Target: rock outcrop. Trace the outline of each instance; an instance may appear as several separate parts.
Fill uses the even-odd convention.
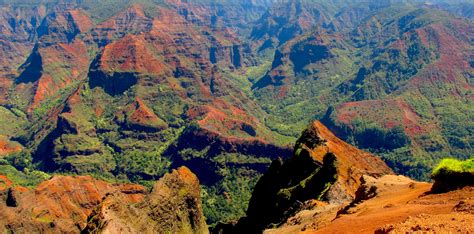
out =
[[[28,189],[10,184],[11,187],[2,191],[0,197],[0,229],[13,232],[78,232],[85,227],[87,218],[94,207],[98,205],[106,194],[112,192],[122,193],[124,196],[124,202],[131,203],[142,201],[147,189],[141,186],[129,184],[117,185],[113,185],[103,181],[94,179],[89,176],[55,176],[49,180],[43,182],[34,189]]]
[[[0,158],[9,154],[14,153],[20,152],[22,149],[21,145],[13,141],[12,141],[5,136],[0,135]]]
[[[365,187],[373,187],[374,195],[366,198],[354,203],[343,209],[345,212],[338,211],[338,215],[325,223],[317,221],[320,216],[316,215],[311,222],[302,224],[299,228],[308,232],[317,233],[352,232],[356,230],[361,232],[382,233],[425,232],[443,233],[456,232],[467,233],[472,232],[472,228],[466,223],[471,223],[474,219],[474,215],[469,211],[469,207],[472,206],[472,200],[474,189],[470,187],[452,191],[447,193],[435,194],[430,193],[432,183],[418,182],[402,176],[387,175],[377,179],[373,178],[368,178]],[[280,233],[286,233],[291,229],[290,226],[286,226],[285,230],[279,230]]]
[[[277,48],[271,68],[252,86],[262,102],[276,107],[269,113],[284,116],[295,106],[304,106],[303,114],[312,110],[305,121],[315,118],[322,120],[326,110],[331,110],[330,121],[324,120],[324,124],[344,140],[349,140],[361,148],[389,152],[397,157],[387,157],[387,164],[402,173],[420,179],[427,179],[432,164],[446,155],[472,155],[467,138],[457,136],[466,129],[461,119],[470,119],[470,113],[463,109],[471,106],[473,86],[465,74],[472,74],[473,68],[469,53],[473,49],[470,40],[473,36],[472,21],[453,17],[435,7],[425,5],[403,8],[394,7],[395,3],[371,1],[363,4],[357,3],[339,10],[333,15],[330,10],[320,12],[331,15],[327,24],[322,22],[299,36],[295,36]],[[268,22],[268,26],[276,26],[292,20],[277,19],[271,12],[263,17],[276,19]],[[302,118],[283,118],[281,124],[292,124]],[[455,106],[456,114],[440,106]],[[281,7],[283,14],[294,10],[289,7]],[[403,157],[400,152],[406,149],[412,152]],[[282,99],[282,104],[273,102],[275,98]],[[372,136],[385,134],[389,138]],[[269,32],[279,32],[281,27]],[[453,116],[461,121],[451,121]],[[425,161],[416,158],[431,158]],[[297,14],[289,14],[298,19]]]
[[[376,177],[393,173],[383,161],[371,154],[360,150],[346,143],[335,136],[323,125],[318,121],[311,124],[304,132],[296,144],[293,157],[284,162],[280,159],[273,162],[268,171],[258,182],[252,195],[247,212],[247,216],[241,219],[235,228],[239,231],[260,231],[273,225],[278,225],[286,221],[286,219],[300,210],[306,201],[315,200],[324,201],[331,204],[343,204],[351,201],[356,197],[356,193],[363,180],[361,179],[364,174]]]
[[[185,165],[194,170],[208,193],[205,204],[208,208],[216,205],[210,223],[243,215],[254,181],[267,170],[271,160],[291,155],[293,143],[302,127],[311,119],[322,118],[327,108],[331,108],[324,123],[339,136],[365,149],[387,152],[384,159],[398,172],[425,179],[431,165],[440,157],[451,155],[464,158],[472,154],[470,131],[464,127],[473,114],[470,110],[473,97],[472,21],[450,15],[439,6],[410,4],[372,0],[361,1],[253,0],[206,1],[171,0],[155,1],[0,1],[0,158],[18,152],[31,153],[33,161],[29,169],[56,173],[95,174],[132,180],[157,180],[167,169]],[[274,189],[281,200],[274,216],[279,216],[296,201],[308,199],[307,188],[315,189],[315,197],[330,203],[334,200],[351,200],[359,183],[358,174],[343,166],[335,166],[343,155],[320,147],[321,155],[316,161],[304,148],[297,149],[303,156],[291,163],[275,163],[273,170],[277,175],[303,163],[305,167],[295,178],[282,178]],[[245,180],[245,189],[227,184],[241,179]],[[11,192],[12,196],[21,207],[21,193]],[[9,156],[2,164],[13,163]]]
[[[350,233],[356,231],[364,233],[393,233],[418,231],[439,232],[471,232],[472,228],[465,224],[474,221],[473,209],[473,200],[472,173],[435,173],[435,184],[415,181],[404,176],[396,175],[377,157],[354,147],[334,136],[324,125],[317,121],[311,124],[304,132],[296,144],[293,157],[285,161],[275,160],[258,182],[252,195],[246,215],[237,222],[226,224],[218,224],[212,231],[216,233],[282,233]]]
[[[166,175],[155,184],[152,192],[148,192],[143,186],[132,184],[112,184],[86,176],[55,176],[49,180],[43,182],[33,189],[16,186],[7,178],[0,177],[4,183],[0,190],[0,229],[9,232],[81,232],[127,231],[135,233],[142,231],[158,231],[206,233],[207,227],[202,211],[198,178],[189,169],[182,167]]]
[[[91,28],[93,24],[91,20],[87,14],[83,11],[78,9],[67,9],[70,7],[61,6],[58,7],[52,12],[45,17],[37,29],[37,35],[41,44],[46,45],[50,45],[56,43],[67,43],[71,42],[79,34],[85,32]]]
[[[202,212],[199,182],[196,176],[188,168],[182,167],[166,175],[155,184],[151,193],[146,196],[143,202],[131,205],[123,203],[123,195],[119,193],[108,194],[105,198],[94,210],[88,219],[87,227],[83,231],[83,233],[118,233],[208,233],[207,226]]]
[[[153,131],[157,131],[168,128],[168,124],[158,117],[150,108],[146,106],[144,102],[138,98],[134,102],[127,107],[125,111],[125,121],[128,128],[137,130],[153,132]]]

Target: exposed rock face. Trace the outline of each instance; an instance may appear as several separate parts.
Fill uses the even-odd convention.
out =
[[[16,197],[15,190],[11,188],[10,187],[7,191],[6,205],[9,207],[16,207],[18,206],[18,202]]]
[[[337,179],[328,191],[327,200],[341,201],[341,198],[353,199],[358,188],[361,183],[360,179],[362,175],[370,175],[376,177],[393,173],[383,161],[377,157],[364,151],[360,150],[338,138],[331,132],[320,122],[316,120],[309,128],[304,131],[302,136],[297,143],[295,152],[301,155],[309,154],[315,160],[322,163],[328,153],[334,153],[337,172]]]
[[[89,217],[87,226],[82,233],[96,233],[100,232],[109,233],[114,233],[118,232],[125,233],[208,233],[207,226],[202,212],[199,183],[197,178],[188,168],[182,167],[166,175],[155,184],[151,193],[146,196],[143,202],[133,205],[129,205],[122,203],[122,194],[118,193],[108,194],[102,202],[97,206]]]
[[[152,25],[152,20],[146,16],[141,6],[139,5],[134,5],[120,12],[109,19],[97,25],[85,36],[85,40],[90,43],[96,43],[100,46],[103,46],[111,42],[115,39],[121,38],[128,34],[136,34],[149,31]]]
[[[74,89],[72,88],[78,84],[78,82],[87,78],[87,71],[89,63],[89,58],[86,46],[82,41],[78,40],[70,43],[60,43],[48,46],[42,46],[36,45],[33,49],[32,53],[19,69],[20,75],[15,79],[14,94],[22,93],[27,103],[27,111],[31,112],[41,104],[52,97],[58,97],[58,95],[62,95],[61,91]]]
[[[308,31],[312,28],[316,26],[324,25],[330,21],[330,14],[324,3],[298,0],[283,1],[273,6],[256,22],[251,34],[251,38],[257,42],[259,52],[260,51],[273,48],[281,45],[297,36],[302,34]]]
[[[180,78],[192,78],[191,82],[200,88],[197,93],[207,97],[213,93],[212,86],[222,88],[222,84],[211,84],[211,79],[214,75],[214,63],[223,67],[240,68],[245,64],[244,55],[249,49],[245,50],[234,33],[226,29],[216,33],[211,29],[194,24],[173,10],[162,7],[155,7],[160,16],[155,18],[147,17],[143,12],[140,6],[135,5],[113,18],[99,25],[86,35],[86,40],[91,44],[90,37],[104,47],[93,63],[89,74],[91,87],[102,87],[108,93],[112,95],[121,94],[137,83],[146,86],[161,84],[170,82],[169,77]],[[185,89],[190,87],[174,83],[171,88],[181,93]],[[97,37],[105,37],[101,40]]]
[[[38,38],[43,45],[53,44],[58,42],[67,43],[72,41],[77,35],[86,31],[92,27],[92,22],[89,18],[86,13],[81,10],[68,9],[68,7],[59,7],[45,17],[37,29]]]
[[[124,194],[124,202],[130,202],[132,203],[142,201],[146,191],[144,187],[137,185],[126,184],[122,185],[112,185],[100,180],[96,180],[89,176],[79,176],[75,177],[67,176],[56,176],[51,179],[42,183],[36,188],[31,190],[29,189],[18,187],[9,188],[2,196],[6,196],[4,201],[0,205],[0,225],[2,229],[14,232],[44,232],[48,231],[67,232],[78,232],[85,227],[87,217],[95,206],[99,204],[104,196],[108,193],[115,191]]]
[[[271,68],[263,77],[254,84],[254,90],[266,104],[273,104],[275,98],[285,100],[285,104],[276,106],[274,113],[283,115],[289,111],[287,100],[294,100],[293,105],[301,105],[320,113],[308,117],[322,119],[327,109],[318,104],[323,103],[332,110],[329,121],[322,122],[344,140],[350,140],[360,148],[387,151],[398,155],[395,160],[388,157],[387,163],[403,173],[420,178],[426,179],[432,165],[440,158],[460,152],[465,155],[472,155],[472,148],[468,146],[467,138],[458,137],[459,132],[464,132],[465,126],[452,120],[452,116],[470,118],[470,112],[462,109],[471,106],[473,85],[470,79],[473,69],[469,53],[472,51],[472,22],[450,16],[429,6],[401,8],[393,7],[393,2],[369,1],[363,4],[356,3],[338,10],[333,14],[330,10],[324,13],[331,15],[328,24],[321,23],[302,35],[296,36],[277,48]],[[411,157],[403,160],[398,152],[404,147],[410,150],[414,158],[432,158],[431,162],[424,162],[414,165]],[[370,137],[374,132],[366,127],[384,129],[392,139],[388,140]],[[269,25],[273,26],[281,24],[277,17],[267,14]],[[456,113],[442,109],[442,105],[455,106]],[[397,128],[403,130],[398,133],[387,132]],[[299,120],[291,119],[281,123],[291,123]],[[311,37],[323,40],[308,40]],[[286,12],[293,10],[287,7]],[[344,51],[350,51],[347,55]]]
[[[125,116],[126,125],[131,129],[146,131],[151,131],[149,132],[158,131],[167,128],[168,126],[165,122],[153,113],[153,111],[148,108],[143,102],[143,101],[137,98],[134,103],[128,106],[125,111]]]
[[[0,229],[15,232],[74,232],[109,231],[120,230],[135,233],[141,230],[157,232],[161,230],[168,230],[172,232],[183,232],[206,233],[207,229],[201,206],[199,182],[196,177],[189,169],[182,167],[165,176],[156,183],[151,194],[142,186],[133,184],[119,184],[113,185],[106,182],[94,179],[89,176],[55,176],[51,179],[42,183],[36,189],[28,189],[21,187],[11,187],[12,183],[6,178],[0,178],[8,188],[0,188]]]
[[[20,65],[26,60],[34,45],[34,41],[36,37],[36,28],[38,27],[46,13],[44,7],[26,8],[19,8],[1,5],[0,10],[0,34],[0,103],[4,104],[8,98],[9,88],[13,85],[15,77],[19,74],[17,70]]]
[[[0,136],[0,156],[24,150],[33,154],[35,169],[53,172],[92,173],[150,180],[163,175],[161,170],[143,170],[156,154],[164,157],[163,167],[185,165],[195,169],[202,182],[211,187],[238,174],[234,169],[251,172],[243,175],[253,178],[267,170],[271,159],[292,154],[287,144],[293,143],[301,126],[311,119],[322,117],[327,107],[334,105],[330,130],[354,130],[361,119],[388,129],[399,125],[409,137],[387,150],[406,147],[407,151],[394,151],[395,158],[426,150],[427,157],[407,157],[390,165],[402,170],[413,165],[413,158],[427,164],[414,175],[425,174],[432,153],[464,157],[472,151],[469,132],[462,124],[471,117],[472,87],[472,22],[443,13],[428,6],[413,7],[408,5],[390,8],[390,1],[312,1],[302,0],[278,1],[269,0],[183,1],[179,0],[149,1],[134,4],[129,1],[0,1],[0,121]],[[308,158],[307,172],[317,170],[327,184],[340,181],[329,176],[334,169],[332,153],[321,157],[318,164]],[[356,189],[346,190],[346,185],[335,184],[322,198],[348,198]],[[295,186],[288,201],[305,199],[304,186]],[[325,183],[309,180],[309,187],[324,191]],[[217,198],[223,198],[221,188],[213,189]],[[425,149],[412,148],[406,142],[412,143]],[[378,142],[371,137],[365,137],[366,142]],[[232,209],[236,203],[222,202]],[[276,49],[272,65],[268,60]],[[137,166],[135,170],[128,170],[127,165]],[[151,156],[146,161],[141,153]],[[282,201],[282,210],[289,205]],[[387,6],[387,12],[377,10]],[[337,136],[351,136],[349,132]],[[244,208],[239,207],[239,216]]]
[[[95,173],[110,175],[119,173],[130,178],[140,177],[149,180],[161,176],[159,170],[144,173],[142,169],[130,171],[122,168],[134,163],[122,163],[117,161],[115,156],[122,156],[121,160],[130,159],[129,155],[140,152],[158,155],[174,163],[173,167],[185,165],[198,172],[199,178],[211,187],[222,179],[223,175],[216,175],[223,166],[215,162],[215,155],[229,153],[256,156],[258,162],[238,164],[239,168],[263,173],[269,165],[268,157],[274,158],[291,154],[289,148],[276,143],[269,129],[260,118],[265,114],[258,105],[236,86],[227,74],[252,64],[250,47],[241,43],[235,32],[227,27],[213,28],[202,22],[191,20],[191,14],[205,14],[195,7],[187,16],[183,9],[191,10],[188,4],[174,3],[172,6],[146,6],[138,4],[119,10],[91,27],[85,26],[73,38],[52,36],[56,30],[60,34],[73,35],[77,22],[69,16],[70,12],[81,7],[69,9],[47,16],[43,22],[47,33],[40,37],[51,42],[37,45],[27,61],[20,67],[13,94],[19,95],[28,100],[26,107],[32,118],[39,116],[45,124],[35,125],[36,129],[27,132],[22,143],[32,149],[34,161],[39,163],[42,171],[66,171],[80,174]],[[203,146],[210,145],[210,156],[205,158],[193,157],[189,160],[179,154]],[[178,4],[182,12],[176,10],[174,4]],[[192,123],[198,123],[197,131]]]
[[[251,155],[256,158],[266,158],[275,159],[279,157],[290,157],[292,148],[288,147],[274,145],[255,137],[243,138],[227,137],[217,132],[211,131],[204,128],[194,127],[190,127],[184,131],[176,143],[169,148],[166,153],[171,155],[174,159],[174,165],[184,165],[192,169],[201,178],[201,182],[206,185],[211,185],[222,179],[222,175],[219,175],[218,170],[223,166],[213,160],[214,158],[226,152],[231,153],[240,153],[246,155]],[[236,168],[250,168],[260,173],[264,173],[268,167],[268,163],[238,163],[227,165]],[[184,149],[192,149],[198,152],[206,151],[205,157],[182,154],[177,154]]]
[[[239,221],[236,229],[241,230],[259,231],[273,224],[280,224],[300,209],[304,202],[313,199],[326,201],[332,204],[342,204],[353,200],[356,196],[356,192],[361,184],[363,175],[370,175],[376,178],[393,172],[376,156],[360,150],[348,144],[336,137],[323,125],[319,122],[313,122],[303,133],[296,145],[293,157],[286,161],[278,160],[274,161],[267,172],[258,182],[253,193],[247,212],[247,216]]]

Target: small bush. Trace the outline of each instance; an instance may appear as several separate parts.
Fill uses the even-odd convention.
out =
[[[435,181],[431,190],[432,192],[436,193],[440,193],[454,190],[462,188],[466,186],[474,186],[474,158],[472,158],[464,161],[460,161],[455,159],[443,159],[435,169],[433,170],[432,177]]]
[[[457,160],[458,159],[446,158],[448,159],[443,159],[433,171],[432,175],[433,179],[439,176],[447,175],[461,173],[469,173],[474,174],[474,158],[471,158],[467,160],[463,161]]]

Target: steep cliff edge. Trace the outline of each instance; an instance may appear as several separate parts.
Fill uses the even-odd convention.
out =
[[[380,159],[373,155],[355,148],[336,137],[320,122],[316,121],[305,130],[295,146],[294,155],[286,161],[278,160],[274,161],[267,172],[258,182],[252,195],[246,217],[241,219],[237,225],[231,230],[258,232],[266,228],[277,226],[285,221],[303,207],[306,202],[324,202],[332,204],[341,204],[351,201],[355,198],[357,189],[362,184],[362,175],[369,175],[376,177],[393,173]],[[221,229],[218,225],[217,230]]]

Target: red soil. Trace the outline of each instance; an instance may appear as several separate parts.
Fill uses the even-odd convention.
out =
[[[19,74],[18,69],[21,65],[27,59],[28,53],[30,53],[33,47],[33,44],[14,42],[0,39],[0,104],[3,104],[7,102],[9,91],[14,81],[13,77],[17,77]],[[0,25],[8,25],[8,23],[2,23],[0,16]]]
[[[324,139],[326,143],[313,149],[309,149],[310,155],[318,161],[323,162],[323,158],[329,151],[336,155],[338,163],[338,176],[337,183],[341,189],[344,189],[346,194],[354,195],[360,184],[360,177],[364,174],[368,173],[374,176],[376,176],[393,173],[383,161],[377,157],[367,152],[360,150],[336,137],[332,132],[319,121],[314,121],[310,127],[310,131],[313,131],[319,138]],[[357,171],[353,169],[357,167]]]
[[[470,25],[458,20],[452,20],[453,28],[456,28],[459,34],[453,35],[453,33],[449,32],[445,25],[439,24],[434,24],[429,27],[424,29],[422,35],[423,35],[422,40],[427,42],[436,46],[440,52],[440,58],[434,63],[428,66],[414,78],[410,80],[410,84],[416,87],[431,86],[437,86],[439,82],[447,84],[452,83],[461,84],[465,89],[474,90],[474,87],[466,82],[466,79],[458,79],[464,75],[459,75],[464,71],[474,72],[474,68],[471,68],[466,57],[470,56],[469,52],[470,45],[466,43],[474,36],[474,31]]]
[[[258,123],[256,119],[248,115],[245,111],[230,104],[224,101],[219,99],[215,99],[211,105],[204,105],[195,107],[188,110],[187,114],[190,119],[198,119],[197,123],[203,128],[209,131],[214,132],[220,135],[224,135],[229,137],[234,134],[229,133],[229,130],[241,131],[243,135],[248,135],[244,131],[245,127],[253,128],[255,130]]]
[[[473,232],[472,225],[467,225],[474,220],[474,215],[472,211],[474,194],[474,188],[470,187],[441,194],[429,194],[432,184],[414,181],[402,176],[388,175],[371,181],[367,186],[376,188],[374,197],[365,199],[351,206],[344,212],[340,212],[348,204],[322,204],[309,209],[301,211],[293,217],[289,219],[287,223],[276,229],[267,230],[266,233],[387,233],[402,233],[418,231],[420,233],[449,233],[453,232],[468,233]]]
[[[4,175],[0,175],[0,191],[2,191],[10,187],[13,183],[12,181],[5,176]]]
[[[94,27],[89,34],[86,35],[86,41],[92,40],[101,41],[111,41],[116,38],[125,35],[128,31],[132,31],[145,32],[149,30],[150,21],[145,15],[141,6],[136,4],[134,4],[126,10],[99,24]]]
[[[75,24],[81,33],[84,32],[88,31],[93,25],[93,23],[87,14],[81,10],[76,9],[74,10],[70,10],[69,13],[73,20]]]
[[[70,44],[58,44],[48,47],[39,49],[39,53],[41,54],[43,71],[42,75],[34,85],[34,95],[29,110],[31,111],[47,98],[55,96],[59,91],[75,81],[86,79],[89,63],[89,58],[85,44],[81,41],[77,40]]]
[[[458,215],[452,209],[461,201],[474,197],[474,188],[468,188],[443,194],[433,195],[423,195],[431,189],[431,184],[415,183],[414,186],[410,184],[393,185],[390,189],[363,203],[357,206],[357,210],[353,213],[336,219],[327,226],[317,231],[309,231],[306,233],[344,233],[356,231],[359,233],[374,233],[374,231],[386,225],[394,225],[412,219],[421,215],[428,215],[433,219],[420,220],[411,224],[412,231],[416,230],[417,226],[429,226],[434,221],[436,216],[443,215],[451,217],[447,220],[445,229],[437,230],[441,232],[450,232],[455,230],[469,228],[461,219],[456,221],[454,217]],[[473,221],[474,215],[470,214],[462,214],[463,217]],[[449,229],[449,222],[453,222],[456,229]]]
[[[9,141],[7,138],[0,136],[0,156],[8,155],[9,154],[19,152],[23,149],[22,148],[20,144]]]
[[[422,123],[422,119],[408,103],[400,99],[386,100],[370,100],[354,102],[344,103],[336,107],[336,111],[337,121],[346,125],[351,126],[353,122],[356,118],[373,121],[388,129],[398,126],[403,126],[407,135],[412,137],[416,135],[419,135],[431,130],[426,125]]]
[[[91,212],[94,206],[98,205],[106,194],[116,191],[122,192],[125,196],[124,202],[129,203],[142,202],[147,190],[142,186],[129,184],[113,185],[106,182],[94,179],[89,176],[55,176],[51,179],[43,182],[36,188],[32,190],[19,189],[15,196],[18,202],[18,207],[7,207],[2,203],[0,206],[0,223],[4,222],[10,224],[15,228],[23,227],[25,231],[31,228],[31,230],[43,230],[48,228],[50,222],[54,222],[55,227],[59,230],[71,232],[79,230],[85,226],[87,217]]]
[[[150,53],[150,49],[148,48],[143,34],[141,35],[128,35],[117,41],[109,44],[105,47],[100,60],[100,65],[102,70],[111,72],[118,71],[132,72],[148,74],[160,74],[163,70],[164,64],[158,60]]]
[[[196,175],[193,173],[186,167],[181,167],[175,170],[174,174],[175,172],[177,177],[178,175],[178,179],[187,184],[195,188],[199,187],[199,181]]]
[[[137,98],[133,104],[129,105],[127,112],[129,112],[127,115],[127,121],[131,122],[131,123],[145,126],[148,125],[153,125],[157,124],[164,123],[154,112],[145,105],[141,99]]]

